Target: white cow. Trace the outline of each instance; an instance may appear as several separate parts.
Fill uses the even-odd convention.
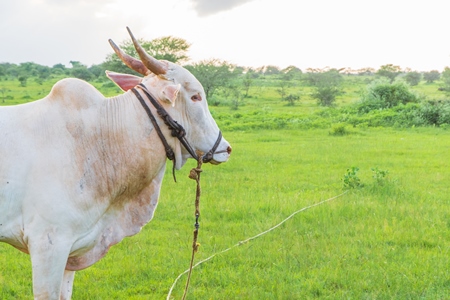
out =
[[[0,241],[5,242],[30,255],[33,275],[33,290],[35,299],[70,299],[75,271],[89,267],[103,257],[111,246],[121,241],[124,237],[134,235],[151,219],[156,208],[166,163],[166,151],[154,125],[136,96],[136,92],[145,100],[160,127],[164,139],[173,151],[177,169],[181,168],[191,155],[171,133],[145,94],[145,88],[167,112],[170,116],[186,129],[185,139],[193,149],[207,152],[216,144],[211,162],[215,164],[227,161],[231,152],[230,144],[220,136],[220,132],[208,109],[203,88],[196,78],[181,66],[165,61],[159,61],[146,54],[130,33],[141,59],[134,59],[126,55],[111,41],[112,46],[126,64],[146,76],[140,77],[108,72],[109,77],[126,92],[121,95],[107,99],[92,86],[83,81],[75,79],[65,79],[55,84],[48,96],[32,103],[0,108]],[[140,83],[144,85],[133,91],[129,89]]]

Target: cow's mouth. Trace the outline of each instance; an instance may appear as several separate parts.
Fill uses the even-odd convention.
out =
[[[232,150],[231,146],[228,146],[226,150],[220,151],[215,152],[210,162],[211,164],[216,165],[228,161],[229,158]]]
[[[210,162],[210,163],[214,165],[218,165],[222,163],[222,162],[214,160],[213,158]]]

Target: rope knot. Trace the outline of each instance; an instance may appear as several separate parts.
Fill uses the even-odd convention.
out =
[[[191,169],[191,170],[189,174],[189,178],[194,180],[198,180],[199,179],[199,175],[203,170],[198,168],[195,168]]]
[[[199,246],[200,248],[200,243],[195,243],[194,248],[193,246],[193,251],[196,252],[198,252]]]

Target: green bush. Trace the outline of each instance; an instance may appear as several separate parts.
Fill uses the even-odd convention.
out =
[[[366,113],[373,110],[378,110],[390,108],[400,105],[400,104],[415,103],[419,102],[419,97],[417,93],[411,89],[411,87],[406,83],[402,81],[395,81],[394,83],[390,83],[387,79],[381,79],[373,82],[367,86],[367,90],[363,94],[361,100],[357,105],[357,110],[361,113]]]
[[[106,82],[105,81],[102,85],[102,87],[107,88],[111,88],[116,87],[116,84],[114,82],[110,81]]]
[[[342,136],[350,134],[350,131],[348,130],[346,125],[342,123],[337,123],[339,124],[334,124],[329,132],[330,135],[335,136]]]
[[[444,124],[450,124],[450,101],[429,101],[422,103],[416,107],[416,110],[411,113],[413,125],[418,126],[430,126],[428,125],[436,126],[440,126]]]
[[[313,92],[311,93],[311,97],[317,100],[318,104],[322,106],[333,106],[336,100],[336,97],[343,93],[342,86],[343,78],[337,69],[332,69],[325,72],[311,72],[307,74],[306,80],[313,88]]]
[[[378,185],[383,185],[388,181],[388,177],[389,171],[385,170],[382,170],[377,167],[375,168],[371,168],[373,175],[372,173],[372,177]]]
[[[360,188],[364,186],[361,182],[361,181],[357,174],[359,170],[359,168],[357,167],[352,167],[346,170],[348,171],[344,174],[343,182],[343,185],[345,189],[351,189]]]

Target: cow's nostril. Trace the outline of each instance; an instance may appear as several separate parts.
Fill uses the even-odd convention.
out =
[[[228,146],[227,151],[228,154],[231,154],[232,150],[231,146]]]

